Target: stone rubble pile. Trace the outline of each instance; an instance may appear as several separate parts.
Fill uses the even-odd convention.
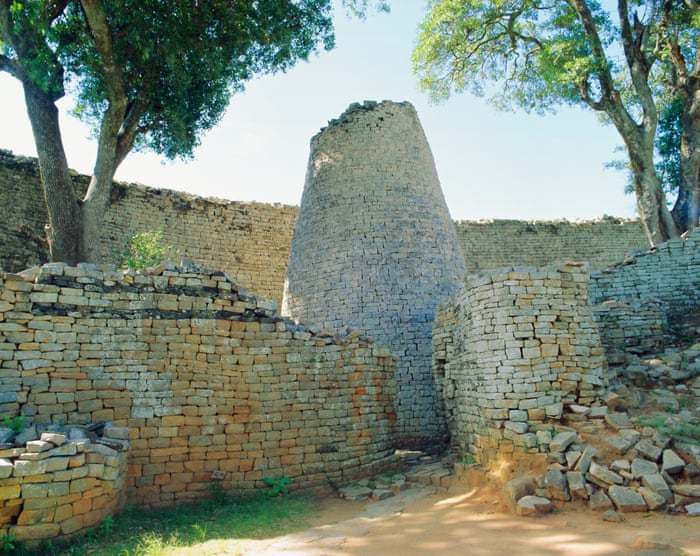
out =
[[[93,526],[116,511],[123,501],[124,481],[127,468],[127,451],[129,447],[129,432],[127,428],[114,426],[110,423],[96,423],[84,426],[70,425],[65,426],[33,424],[18,433],[8,428],[0,428],[0,535],[7,534],[19,540],[37,540],[70,535]]]
[[[652,428],[636,426],[625,412],[613,412],[602,415],[585,406],[568,406],[569,427],[559,426],[549,442],[547,454],[548,469],[544,475],[516,478],[506,488],[520,515],[535,515],[551,511],[556,504],[576,500],[585,501],[590,509],[596,511],[616,510],[623,513],[665,510],[675,513],[700,514],[700,447],[694,444],[673,439]]]

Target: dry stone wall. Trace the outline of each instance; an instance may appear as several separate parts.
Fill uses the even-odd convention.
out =
[[[639,221],[612,217],[604,217],[596,220],[584,221],[537,221],[501,220],[459,221],[455,222],[469,272],[519,265],[539,267],[572,260],[589,262],[592,269],[601,269],[617,263],[632,253],[648,249],[648,243]]]
[[[297,207],[256,203],[244,203],[210,199],[137,185],[120,183],[116,186],[113,201],[99,246],[105,262],[115,262],[133,233],[161,228],[167,242],[185,256],[202,264],[227,271],[243,286],[267,298],[281,302],[292,234],[298,211]],[[455,225],[469,271],[497,268],[514,264],[540,266],[567,260],[586,260],[595,269],[605,268],[623,259],[632,252],[646,249],[646,240],[638,222],[612,218],[585,222],[528,222],[512,220],[458,221]],[[47,261],[48,253],[45,238],[46,212],[35,159],[15,156],[0,149],[0,206],[12,207],[0,221],[0,268],[13,272]],[[86,176],[73,173],[76,191],[84,192],[90,179]]]
[[[136,233],[162,229],[165,243],[180,255],[207,266],[228,271],[243,287],[280,304],[292,232],[298,209],[292,206],[237,202],[201,197],[173,191],[156,189],[136,184],[115,183],[111,203],[97,242],[100,260],[115,264],[120,262],[129,240]],[[0,221],[0,267],[8,271],[17,271],[48,261],[48,254],[44,228],[48,222],[35,159],[15,157],[6,151],[0,151],[0,200],[3,206],[12,207]],[[86,190],[89,180],[88,176],[73,174],[75,188],[80,194]]]
[[[518,448],[530,451],[545,451],[550,438],[545,433],[548,420],[557,421],[562,415],[564,403],[591,404],[606,386],[605,360],[598,332],[587,297],[589,274],[586,264],[570,263],[550,268],[507,268],[468,276],[464,287],[441,306],[436,318],[433,340],[434,373],[445,408],[452,441],[460,451],[473,453],[481,462],[488,462],[498,453]]]
[[[38,424],[81,424],[107,420],[129,429],[130,443],[126,484],[129,499],[143,505],[161,505],[205,495],[212,481],[220,481],[225,488],[263,488],[263,477],[285,475],[294,479],[296,488],[327,486],[329,480],[343,481],[391,462],[395,364],[388,351],[355,333],[342,337],[318,335],[272,311],[273,303],[245,294],[225,273],[163,267],[150,274],[125,273],[93,265],[74,267],[53,263],[19,274],[0,274],[0,414],[21,414]]]
[[[17,443],[4,443],[0,450],[0,535],[8,535],[20,541],[31,541],[68,536],[89,529],[119,509],[124,501],[124,481],[127,469],[128,429],[123,427],[105,426],[98,427],[102,434],[98,435],[79,427],[74,427],[58,432],[58,427],[39,435],[35,424],[20,432]]]
[[[386,102],[352,106],[311,141],[311,151],[300,212],[292,242],[283,312],[297,319],[334,332],[350,327],[358,329],[390,348],[398,360],[397,385],[397,441],[403,445],[439,442],[446,433],[431,372],[431,337],[432,323],[438,301],[456,290],[465,271],[464,262],[438,179],[431,151],[415,110],[411,104]]]
[[[607,269],[592,274],[590,295],[592,303],[599,303],[610,300],[646,303],[650,301],[658,302],[665,306],[667,314],[672,320],[675,316],[681,318],[690,311],[696,311],[700,305],[700,227],[696,229],[686,237],[669,241],[652,249],[629,258]]]

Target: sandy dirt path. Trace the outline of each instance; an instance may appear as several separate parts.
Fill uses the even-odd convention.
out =
[[[547,517],[523,518],[498,511],[498,506],[481,496],[478,490],[461,487],[440,495],[427,488],[413,488],[385,501],[351,505],[341,501],[322,504],[313,529],[266,540],[211,541],[176,553],[201,556],[223,555],[256,556],[410,556],[418,555],[439,556],[458,554],[474,556],[489,555],[596,556],[601,555],[676,556],[681,555],[700,556],[700,518],[654,514],[628,514],[623,523],[609,523],[602,520],[601,515],[582,510],[561,511]]]

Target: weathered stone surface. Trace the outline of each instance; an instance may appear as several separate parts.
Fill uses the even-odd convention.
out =
[[[647,439],[641,439],[635,446],[636,452],[645,458],[654,462],[658,461],[662,453],[662,449],[655,445]]]
[[[372,495],[372,489],[366,486],[352,485],[339,489],[339,493],[341,497],[347,500],[355,501],[364,500],[368,498]]]
[[[544,484],[549,494],[549,497],[556,500],[568,501],[570,498],[566,475],[559,470],[552,469],[547,472],[544,477]]]
[[[584,450],[575,467],[575,470],[584,473],[584,474],[588,472],[593,458],[597,453],[597,450],[593,446],[587,445]]]
[[[608,490],[608,495],[618,510],[624,512],[644,512],[648,509],[645,501],[641,494],[630,488],[617,485],[613,485]]]
[[[689,516],[693,516],[695,517],[700,516],[700,502],[696,502],[696,503],[689,504],[685,506],[686,512],[687,512]]]
[[[572,495],[577,498],[586,499],[589,497],[585,479],[583,473],[576,471],[568,471],[566,475],[569,489]]]
[[[656,492],[650,488],[644,487],[640,487],[637,491],[641,494],[650,510],[657,510],[662,508],[666,505],[667,501],[664,497]]]
[[[695,498],[700,498],[700,484],[677,484],[671,486],[672,491],[683,496]]]
[[[60,446],[64,444],[66,440],[66,436],[64,434],[58,433],[49,432],[45,432],[41,434],[40,440],[42,441],[51,443],[56,446]]]
[[[631,472],[634,478],[639,478],[645,475],[655,474],[658,473],[658,467],[656,463],[640,458],[634,458],[631,464]]]
[[[602,519],[607,522],[620,523],[624,521],[624,517],[617,512],[611,509],[609,509],[603,513]]]
[[[553,508],[553,504],[547,498],[536,496],[526,496],[518,500],[516,508],[518,515],[525,516],[535,516],[551,512]]]
[[[513,503],[515,503],[520,499],[528,495],[534,494],[536,487],[536,481],[534,476],[529,475],[527,476],[519,477],[509,480],[504,487],[505,492]]]
[[[673,496],[671,490],[665,480],[659,473],[654,474],[644,475],[641,477],[643,486],[647,487],[663,497],[668,502],[672,501]]]
[[[589,470],[589,474],[593,477],[607,484],[613,484],[622,485],[624,482],[623,478],[618,474],[610,470],[606,467],[600,465],[595,462],[592,462]]]
[[[598,489],[589,498],[589,508],[594,511],[605,511],[613,507],[613,503],[607,495],[602,489]]]
[[[576,441],[577,435],[576,431],[566,431],[556,434],[550,443],[549,447],[552,452],[563,452],[567,449],[569,445]]]
[[[627,429],[632,428],[633,424],[626,413],[609,413],[604,418],[606,423],[612,428],[616,430]]]
[[[662,456],[662,470],[672,475],[678,474],[682,472],[685,466],[685,462],[671,449],[664,449]]]
[[[13,466],[11,461],[7,459],[0,458],[0,479],[5,479],[11,476],[13,471]]]

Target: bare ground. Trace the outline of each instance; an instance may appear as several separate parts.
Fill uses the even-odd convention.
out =
[[[582,508],[566,510],[541,518],[523,518],[504,512],[502,502],[487,488],[454,486],[449,493],[435,494],[433,489],[426,487],[414,487],[393,498],[381,502],[351,503],[333,499],[319,500],[313,528],[302,532],[264,540],[216,540],[175,552],[180,555],[208,556],[226,554],[245,556],[335,556],[440,555],[463,554],[472,556],[489,555],[595,556],[600,555],[677,555],[700,556],[700,518],[655,514],[627,514],[623,523],[610,523],[603,521],[600,515]]]

